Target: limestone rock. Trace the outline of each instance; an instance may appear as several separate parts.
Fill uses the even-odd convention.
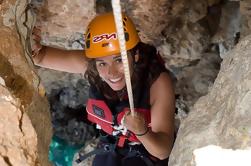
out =
[[[240,22],[241,18],[240,11],[240,2],[228,1],[223,5],[222,9],[220,21],[219,26],[217,32],[212,38],[212,42],[215,43],[219,43],[219,47],[220,55],[223,59],[227,52],[233,48],[237,41],[235,40],[238,40],[238,34],[240,31]]]
[[[45,1],[43,6],[38,8],[41,12],[38,12],[38,24],[40,24],[42,31],[42,43],[48,45],[65,49],[83,49],[83,35],[90,20],[96,15],[95,8],[95,0],[79,0],[75,1],[61,0],[53,1],[55,0],[49,0]]]
[[[162,38],[161,35],[162,30],[168,25],[170,15],[171,1],[169,0],[157,0],[159,1],[151,0],[143,0],[139,1],[135,0],[123,0],[125,1],[121,1],[122,7],[126,12],[133,20],[136,25],[137,29],[139,32],[140,37],[143,42],[149,43],[155,45],[155,46],[161,43]]]
[[[37,135],[27,114],[28,113],[23,113],[23,108],[19,100],[14,98],[10,92],[8,91],[7,87],[0,86],[0,95],[1,93],[0,100],[0,138],[0,158],[3,158],[4,163],[0,165],[14,165],[16,166],[21,165],[28,166],[32,165],[36,165],[38,161],[37,154],[38,153],[37,148]]]
[[[246,36],[247,35],[251,34],[251,14],[250,10],[249,10],[251,6],[251,2],[247,0],[242,0],[244,1],[240,1],[240,5],[241,21],[241,38]]]
[[[184,20],[186,20],[189,22],[195,23],[196,22],[208,14],[207,13],[208,2],[205,0],[198,1],[194,0],[187,1],[185,0],[176,0],[172,5],[172,16],[177,17],[182,16]]]
[[[208,6],[211,6],[219,3],[221,0],[207,0],[208,2]]]
[[[251,58],[250,54],[251,50],[251,36],[248,36],[241,41],[225,58],[222,63],[221,69],[211,90],[208,95],[201,97],[195,105],[193,110],[189,114],[187,118],[183,121],[180,127],[174,147],[170,156],[169,164],[173,166],[180,165],[196,165],[191,162],[193,157],[192,154],[195,149],[206,146],[211,144],[221,146],[222,148],[233,149],[243,149],[251,147],[251,139],[250,135],[251,131],[251,75]]]
[[[228,39],[235,38],[233,37],[237,34],[236,33],[240,32],[240,4],[239,2],[235,2],[229,1],[222,5],[222,13],[219,26],[218,31],[214,36],[212,39],[213,42],[222,42]]]
[[[177,68],[176,75],[177,80],[176,87],[176,94],[179,94],[182,99],[183,99],[185,104],[191,109],[194,104],[199,98],[199,97],[203,96],[207,94],[209,89],[213,84],[216,77],[218,73],[220,66],[221,59],[220,58],[216,53],[204,53],[201,59],[197,61],[193,62],[195,63],[190,66],[187,66],[181,69]]]
[[[48,150],[52,131],[51,130],[50,115],[48,109],[48,101],[44,98],[43,88],[39,83],[39,79],[35,72],[29,57],[24,51],[21,40],[21,33],[27,34],[27,29],[22,29],[21,27],[17,30],[15,25],[22,21],[27,21],[21,25],[25,27],[28,21],[22,18],[31,18],[26,15],[30,11],[26,10],[27,13],[22,13],[27,6],[28,1],[18,0],[20,1],[8,0],[3,0],[1,4],[0,31],[1,40],[0,41],[0,75],[1,79],[0,92],[0,142],[0,165],[8,165],[18,166],[22,165],[26,166],[35,165],[41,165],[45,166],[50,165],[48,159]],[[20,37],[17,32],[19,30]]]
[[[48,160],[48,147],[51,135],[51,131],[50,116],[48,110],[48,104],[45,99],[40,96],[38,86],[36,81],[37,77],[25,60],[20,43],[17,38],[17,34],[16,34],[8,28],[0,27],[0,34],[3,38],[0,42],[0,75],[11,92],[7,92],[6,88],[0,92],[2,100],[0,104],[2,113],[6,113],[0,116],[4,119],[0,121],[1,131],[1,146],[3,146],[5,150],[1,152],[1,156],[5,159],[5,161],[17,166],[20,165],[36,165],[40,164],[45,165],[49,165]],[[11,125],[8,124],[5,120],[11,120]],[[10,98],[9,96],[15,96]]]
[[[209,30],[204,27],[199,21],[207,16],[208,1],[191,1],[179,0],[172,3],[172,7],[170,11],[169,21],[166,25],[162,32],[162,36],[163,40],[158,46],[158,50],[165,60],[166,60],[167,66],[183,67],[188,65],[194,61],[200,59],[203,51],[207,49],[210,43],[209,38],[210,40]]]
[[[245,166],[250,166],[251,162],[251,157],[250,159],[251,153],[251,149],[244,150],[240,150],[224,149],[220,147],[212,145],[210,145],[205,147],[197,149],[194,152],[196,166],[210,166],[212,165],[217,166],[221,166],[225,165],[230,166],[234,166],[238,165]]]
[[[44,68],[38,67],[37,72],[38,70],[38,74],[41,79],[41,81],[46,90],[47,95],[48,94],[51,94],[51,91],[56,89],[60,89],[64,87],[76,87],[76,85],[80,79],[83,80],[84,78],[82,74],[75,74],[58,71],[53,70]],[[87,82],[86,80],[86,84],[88,84]]]
[[[158,50],[165,60],[168,66],[183,67],[189,65],[192,61],[201,59],[201,53],[208,47],[209,43],[209,35],[207,32],[200,24],[196,23],[187,23],[181,18],[177,18],[171,20],[169,27],[166,27],[166,28],[163,32],[165,39],[163,43],[159,46],[158,45]]]

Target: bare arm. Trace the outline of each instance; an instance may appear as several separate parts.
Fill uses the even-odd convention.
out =
[[[40,27],[34,27],[32,35],[33,41],[34,39],[33,52],[33,60],[35,64],[35,65],[51,69],[68,72],[73,73],[79,73],[84,74],[87,68],[87,59],[84,54],[84,51],[80,51],[78,50],[74,51],[62,50],[54,48],[42,46],[40,43],[41,39],[41,31]]]
[[[142,143],[149,153],[156,157],[160,159],[166,159],[170,154],[173,145],[174,139],[174,122],[175,102],[174,91],[172,85],[171,80],[167,73],[162,73],[159,77],[153,84],[150,90],[151,115],[151,130],[142,136],[136,136]],[[132,116],[125,117],[127,125],[126,127],[130,130],[136,133],[144,133],[145,129],[139,121],[139,116],[138,119]],[[137,132],[134,128],[138,128]],[[141,127],[134,127],[136,126],[141,126]]]
[[[73,51],[62,50],[54,48],[48,47],[43,47],[41,51],[40,49],[40,53],[33,58],[35,65],[51,69],[62,71],[73,73],[80,73],[84,74],[87,68],[87,60],[85,56],[84,55],[84,51],[75,50]]]
[[[151,108],[151,126],[152,130],[145,135],[137,138],[143,143],[148,152],[160,159],[164,159],[168,157],[171,151],[173,145],[174,139],[174,123],[175,101],[174,93],[170,77],[166,73],[162,73],[159,77],[154,83],[151,88],[150,97],[152,107]]]

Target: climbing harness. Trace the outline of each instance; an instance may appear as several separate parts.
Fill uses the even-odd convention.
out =
[[[94,155],[99,155],[107,153],[115,152],[123,155],[124,157],[123,156],[122,160],[128,159],[134,157],[138,157],[148,166],[153,166],[155,165],[153,161],[149,158],[149,154],[146,153],[139,150],[138,145],[132,146],[130,146],[125,149],[116,149],[116,145],[115,144],[111,144],[105,143],[101,145],[100,146],[100,147],[88,153],[84,154],[79,153],[79,157],[76,161],[76,163],[80,163],[86,159]]]

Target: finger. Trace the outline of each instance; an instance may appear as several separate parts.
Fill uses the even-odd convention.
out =
[[[38,42],[42,41],[41,40],[41,36],[33,34],[32,37],[32,39]]]
[[[125,114],[121,120],[122,127],[123,125],[124,127],[126,122],[125,118]]]
[[[127,111],[126,113],[126,117],[127,116],[131,114],[131,111]]]
[[[32,51],[32,56],[33,58],[39,54],[39,52],[37,51]]]
[[[33,46],[32,44],[32,50],[35,52],[37,52],[41,50],[42,49],[42,45],[38,44],[34,44]]]
[[[41,26],[36,26],[34,27],[32,32],[35,33],[39,33],[37,34],[41,33]]]

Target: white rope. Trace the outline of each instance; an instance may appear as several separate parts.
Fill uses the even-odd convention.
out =
[[[112,0],[112,4],[114,17],[117,31],[117,34],[119,42],[120,50],[122,58],[123,65],[124,67],[124,71],[126,83],[127,90],[129,101],[130,109],[133,116],[134,116],[134,107],[132,90],[130,72],[128,62],[126,47],[124,32],[122,17],[121,11],[120,0]]]

